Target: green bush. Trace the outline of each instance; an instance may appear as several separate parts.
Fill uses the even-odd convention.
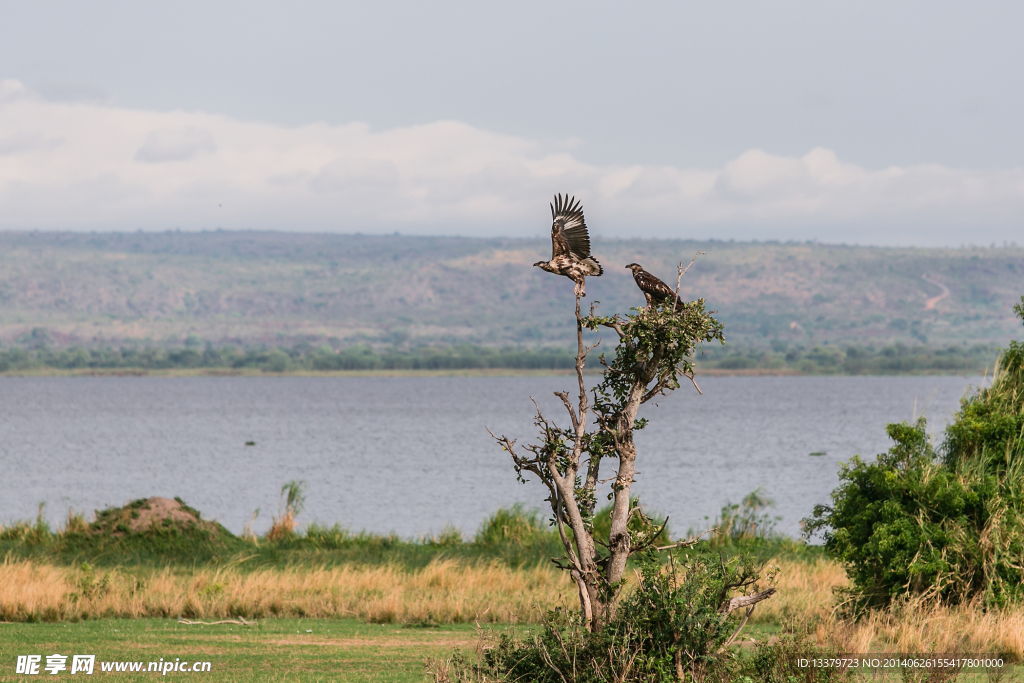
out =
[[[946,599],[959,600],[971,596],[981,588],[979,535],[985,524],[984,502],[976,491],[936,460],[925,430],[924,418],[913,424],[890,424],[886,429],[895,446],[870,464],[857,457],[840,467],[841,486],[832,492],[832,507],[816,506],[813,518],[804,525],[809,534],[823,529],[827,552],[845,564],[859,603],[865,606],[885,605],[898,595],[932,592]]]
[[[775,505],[774,500],[764,497],[759,487],[745,496],[740,504],[727,504],[722,508],[718,517],[711,526],[718,531],[708,538],[708,543],[713,547],[751,547],[779,537],[775,527],[781,517],[772,515],[765,510]],[[694,536],[692,529],[688,535]]]
[[[947,428],[941,454],[935,453],[927,437],[925,421],[889,425],[887,431],[895,446],[870,464],[857,457],[840,467],[840,486],[832,492],[832,506],[818,506],[805,524],[807,535],[822,532],[828,553],[844,563],[852,583],[851,605],[857,607],[883,606],[900,597],[927,597],[954,604],[980,597],[986,604],[997,605],[1024,597],[1024,422],[1024,345],[1013,341],[1001,355],[991,386],[965,398],[952,424]],[[1024,306],[1015,309],[1024,319]]]
[[[474,538],[474,543],[483,546],[500,546],[509,544],[521,547],[546,543],[553,540],[557,533],[547,526],[537,510],[525,510],[520,502],[509,508],[500,508],[482,523]]]
[[[849,650],[841,644],[833,641],[819,646],[808,625],[799,629],[790,626],[779,637],[757,643],[754,655],[743,662],[740,675],[735,679],[736,683],[829,683],[856,679],[856,670],[840,666],[830,667],[815,667],[801,666],[801,660],[836,660],[849,657]]]
[[[523,638],[511,631],[499,634],[475,667],[457,654],[444,662],[435,661],[429,666],[440,681],[528,681],[540,683],[593,683],[608,681],[675,681],[679,680],[732,681],[739,671],[739,661],[730,643],[740,624],[736,616],[723,611],[723,605],[736,591],[751,592],[762,586],[761,567],[738,556],[728,560],[705,548],[675,551],[667,568],[661,564],[660,554],[649,550],[639,555],[640,584],[620,602],[616,615],[599,633],[591,632],[578,610],[562,607],[549,612],[539,632]],[[767,580],[770,584],[775,574],[770,573]]]

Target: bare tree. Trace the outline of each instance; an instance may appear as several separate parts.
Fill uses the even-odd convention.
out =
[[[696,538],[663,547],[655,546],[662,530],[647,517],[630,493],[636,471],[635,431],[643,428],[647,421],[636,416],[640,406],[679,387],[680,378],[688,379],[699,392],[694,379],[693,354],[701,343],[723,339],[722,324],[706,310],[703,298],[687,303],[677,311],[679,285],[685,270],[680,262],[674,300],[648,306],[627,315],[597,316],[592,305],[588,316],[581,315],[579,296],[576,301],[577,354],[575,368],[579,395],[574,404],[568,392],[554,392],[566,409],[570,426],[562,428],[544,416],[538,405],[535,422],[540,431],[539,442],[520,448],[514,439],[490,433],[511,456],[521,482],[525,473],[535,474],[548,489],[548,500],[566,555],[555,563],[570,573],[578,588],[581,611],[591,630],[596,632],[613,619],[629,556],[653,547],[659,550],[696,544]],[[617,334],[616,354],[609,360],[602,353],[603,378],[593,390],[593,407],[589,402],[583,371],[589,354],[596,345],[585,345],[583,328],[596,331],[603,326]],[[608,539],[594,537],[594,519],[598,486],[611,480],[612,513]],[[613,460],[614,474],[609,480],[601,480],[601,466],[605,460]],[[747,607],[763,598],[755,596],[737,605]],[[591,411],[597,424],[590,426]]]

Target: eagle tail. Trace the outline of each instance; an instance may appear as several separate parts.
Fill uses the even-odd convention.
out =
[[[591,276],[601,276],[603,273],[603,268],[594,257],[589,257],[579,262],[586,267],[586,275]]]

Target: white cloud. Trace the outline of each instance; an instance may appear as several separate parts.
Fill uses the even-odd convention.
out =
[[[217,150],[212,136],[209,131],[192,126],[186,126],[181,128],[156,130],[150,132],[134,156],[134,160],[146,163],[158,163],[170,161],[182,161],[190,159],[204,152],[212,153]]]
[[[574,141],[538,141],[494,133],[452,120],[375,132],[362,122],[343,125],[312,124],[291,128],[196,112],[135,110],[85,102],[49,102],[15,81],[0,82],[0,229],[169,229],[239,228],[343,231],[401,230],[407,232],[491,235],[540,235],[546,230],[547,202],[553,192],[571,192],[582,198],[594,231],[605,236],[658,236],[793,239],[879,243],[953,244],[1013,239],[1024,216],[1024,169],[964,170],[928,165],[870,170],[839,160],[833,151],[818,148],[799,158],[775,156],[760,150],[747,151],[718,169],[586,164],[574,155]]]

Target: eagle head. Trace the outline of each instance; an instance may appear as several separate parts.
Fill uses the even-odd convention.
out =
[[[642,266],[636,263],[631,263],[624,266],[631,270],[635,274],[643,270]]]

